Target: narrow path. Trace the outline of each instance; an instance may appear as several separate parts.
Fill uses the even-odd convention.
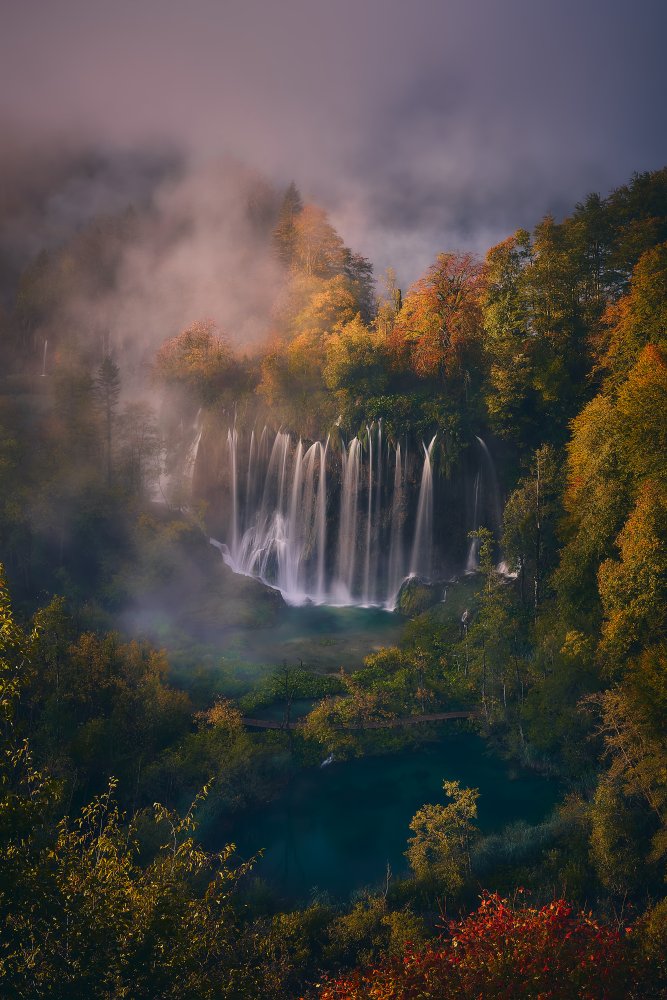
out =
[[[436,713],[366,722],[342,727],[346,729],[371,729],[394,728],[432,722],[445,721],[459,719],[471,719],[479,716],[478,711],[468,710]],[[287,725],[283,722],[244,717],[242,721],[245,727],[277,730],[289,728],[293,730],[304,725],[304,720],[297,720]]]

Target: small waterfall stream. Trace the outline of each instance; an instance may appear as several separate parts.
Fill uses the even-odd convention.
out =
[[[471,537],[470,541],[466,563],[466,573],[474,573],[479,567],[479,539]],[[472,522],[472,530],[477,530],[479,523],[479,499],[481,474],[479,469],[475,475],[474,486],[473,513]]]
[[[390,526],[390,543],[387,579],[386,606],[394,607],[403,578],[404,561],[403,556],[403,524],[405,515],[404,504],[404,490],[405,484],[401,456],[401,447],[399,442],[396,447]]]
[[[359,528],[357,513],[358,509],[361,456],[361,443],[356,437],[351,440],[347,453],[343,449],[342,456],[342,481],[337,570],[332,593],[339,603],[346,604],[354,603],[352,599]]]
[[[368,604],[370,599],[371,548],[372,532],[373,475],[373,449],[371,428],[367,426],[368,444],[368,475],[367,494],[366,535],[364,571],[363,603]]]
[[[424,457],[412,552],[410,563],[410,575],[422,576],[426,579],[430,579],[433,547],[433,484],[431,458],[432,452],[436,437],[435,435],[427,448],[422,442]]]
[[[480,445],[483,454],[485,471],[488,477],[487,495],[489,496],[491,504],[491,509],[494,523],[492,527],[497,538],[499,540],[502,533],[503,519],[503,504],[496,471],[496,467],[486,442],[480,437],[476,435],[476,439]]]
[[[183,472],[186,483],[192,488],[192,482],[198,453],[203,432],[203,425],[202,412],[201,408],[197,412],[193,426],[193,432],[194,436],[185,458]]]

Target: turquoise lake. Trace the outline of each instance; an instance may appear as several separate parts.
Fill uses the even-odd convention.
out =
[[[395,875],[407,874],[406,849],[411,817],[426,802],[444,802],[443,780],[457,780],[464,786],[479,788],[479,828],[486,834],[517,820],[538,823],[549,814],[557,798],[557,785],[535,774],[516,771],[499,758],[489,754],[482,739],[472,733],[453,733],[422,749],[403,751],[390,755],[362,758],[298,772],[277,800],[237,818],[230,832],[243,859],[265,849],[255,866],[254,875],[267,881],[289,899],[305,899],[315,890],[326,891],[334,898],[343,899],[359,888],[379,886],[385,879],[387,863]]]

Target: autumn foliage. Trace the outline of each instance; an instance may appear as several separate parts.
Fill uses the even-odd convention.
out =
[[[228,342],[217,330],[212,320],[197,321],[177,336],[164,342],[156,355],[154,367],[154,377],[168,385],[181,385],[193,392],[202,403],[212,403],[230,383],[238,387],[240,371]]]
[[[469,254],[440,254],[425,276],[414,285],[407,297],[397,320],[391,340],[393,350],[397,359],[402,357],[420,377],[464,377],[468,368],[476,357],[482,326],[481,301],[484,282],[482,266]]]
[[[494,894],[483,896],[479,909],[463,920],[450,922],[442,939],[426,949],[416,950],[408,948],[402,956],[370,969],[360,970],[324,984],[319,991],[319,1000],[413,1000],[424,997],[508,1000],[518,997],[590,1000],[614,1000],[629,996],[632,978],[627,943],[629,934],[598,922],[590,915],[575,911],[566,901],[559,899],[539,908],[516,905]]]

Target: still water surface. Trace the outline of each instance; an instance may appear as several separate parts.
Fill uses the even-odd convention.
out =
[[[444,803],[443,780],[458,780],[464,786],[480,788],[479,827],[486,834],[519,819],[536,824],[548,815],[557,798],[557,785],[533,774],[513,771],[503,760],[489,754],[482,739],[471,733],[457,733],[444,736],[442,740],[423,749],[403,751],[390,755],[357,759],[298,772],[279,800],[240,818],[231,833],[243,858],[264,848],[264,857],[257,862],[253,874],[266,880],[290,898],[305,898],[315,889],[325,890],[335,898],[344,898],[359,887],[380,885],[384,879],[388,862],[396,876],[408,871],[404,855],[411,817],[425,802]]]

